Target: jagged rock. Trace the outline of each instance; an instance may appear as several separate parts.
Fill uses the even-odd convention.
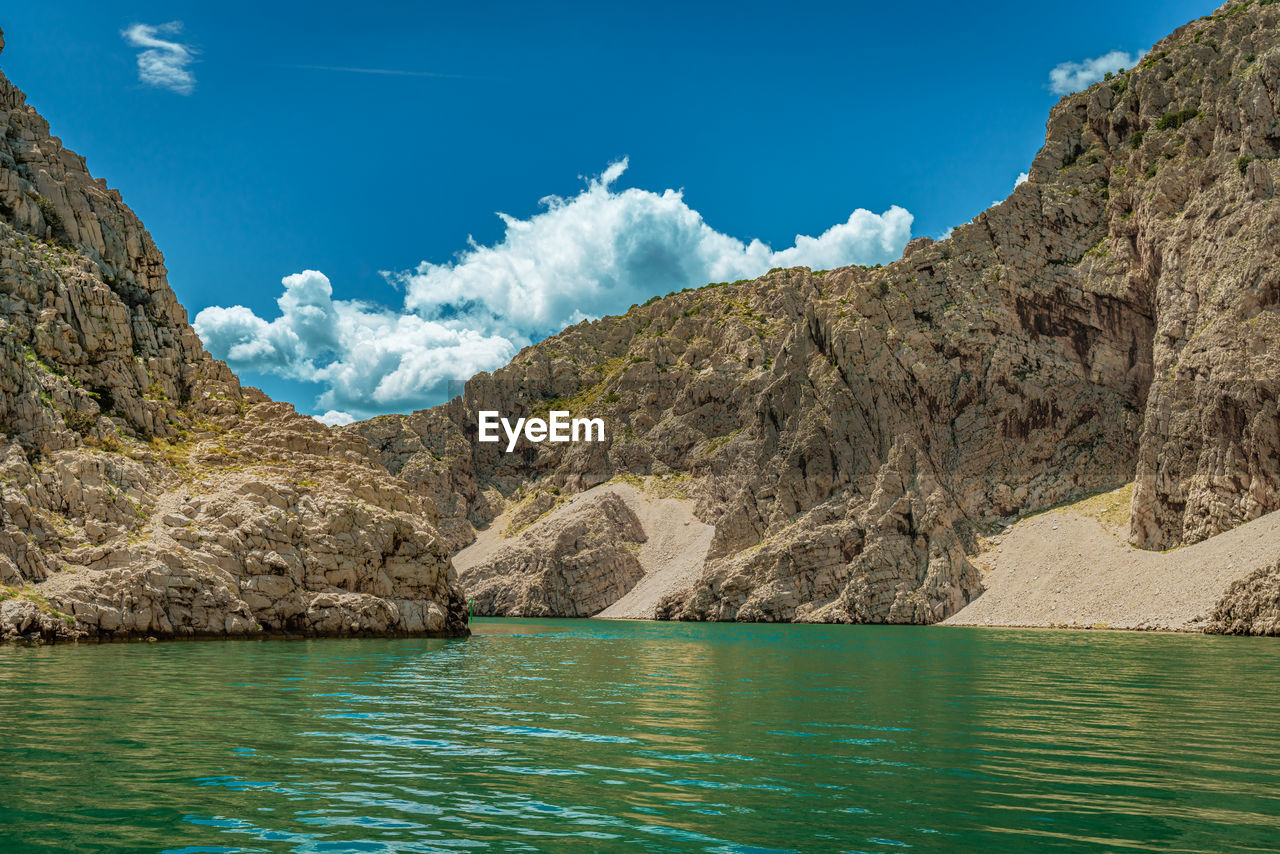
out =
[[[618,495],[606,494],[582,502],[555,520],[536,520],[492,554],[478,555],[474,565],[459,561],[459,579],[474,603],[475,613],[482,616],[587,617],[598,613],[625,595],[644,575],[636,550],[647,538],[636,515]]]
[[[461,397],[433,410],[346,428],[371,439],[376,457],[395,470],[415,470],[422,488],[452,496],[444,524],[456,549],[519,492],[543,485],[578,493],[621,473],[686,475],[699,515],[717,529],[700,581],[663,602],[659,615],[680,619],[932,622],[949,615],[981,591],[980,578],[968,560],[980,531],[1071,497],[1135,480],[1131,542],[1158,549],[1194,542],[1280,507],[1280,221],[1273,190],[1280,146],[1280,5],[1236,5],[1185,26],[1155,46],[1138,67],[1064,99],[1051,111],[1043,148],[1012,195],[941,241],[913,240],[901,260],[882,269],[779,270],[753,281],[710,286],[576,327],[522,351],[507,367],[471,379]],[[475,441],[477,410],[494,409],[511,418],[532,415],[551,404],[608,419],[607,443],[521,446],[512,454]],[[412,447],[430,434],[430,450]]]
[[[1232,584],[1212,611],[1205,632],[1217,634],[1280,636],[1280,562],[1271,566],[1256,571],[1248,577]]]
[[[465,461],[469,455],[469,442],[438,410],[417,413],[411,421],[395,416],[384,416],[361,422],[357,433],[367,441],[373,461],[408,483],[419,493],[433,497],[440,512],[439,528],[453,552],[475,541],[474,525],[483,525],[497,513],[490,511],[485,495],[479,492],[476,481]]]
[[[251,635],[265,631],[316,634],[466,634],[465,612],[432,500],[372,463],[367,442],[352,433],[337,433],[241,384],[223,363],[208,357],[168,284],[162,255],[117,192],[90,176],[81,157],[65,149],[19,91],[0,74],[0,586],[0,638]]]

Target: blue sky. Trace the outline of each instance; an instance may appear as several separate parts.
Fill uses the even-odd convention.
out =
[[[628,7],[580,3],[254,3],[118,3],[63,0],[8,8],[0,16],[7,43],[0,65],[63,139],[139,213],[167,257],[171,284],[194,318],[209,344],[253,383],[311,413],[402,411],[438,401],[440,378],[498,365],[515,350],[575,319],[622,311],[633,302],[715,274],[736,275],[770,263],[887,260],[909,236],[937,236],[1007,194],[1042,142],[1053,68],[1119,51],[1135,56],[1178,26],[1213,9],[1213,3],[1080,2],[1069,4],[655,3]],[[193,54],[174,79],[139,79],[145,37],[185,45]],[[156,27],[177,20],[177,28],[124,35],[134,23]],[[839,227],[820,242],[794,247],[797,234],[818,236]]]

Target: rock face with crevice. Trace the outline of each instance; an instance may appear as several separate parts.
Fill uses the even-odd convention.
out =
[[[1162,549],[1203,539],[1280,507],[1280,215],[1275,200],[1280,131],[1280,5],[1233,4],[1177,30],[1133,68],[1062,100],[1050,113],[1044,145],[1013,194],[939,242],[918,238],[887,268],[773,271],[760,279],[700,288],[573,328],[521,352],[506,368],[471,379],[461,397],[437,409],[347,427],[368,439],[376,459],[446,500],[450,545],[458,549],[505,506],[550,486],[572,494],[622,474],[680,476],[715,535],[699,581],[663,600],[658,615],[675,619],[927,623],[948,617],[982,590],[970,559],[979,533],[1019,515],[1136,479],[1129,533],[1135,546]],[[477,411],[493,408],[512,418],[554,408],[607,418],[606,444],[520,446],[514,454],[474,442]]]
[[[225,365],[207,355],[169,285],[162,255],[118,193],[88,173],[84,159],[63,146],[17,88],[0,74],[0,638],[29,638],[299,634],[466,634],[465,614],[446,543],[437,531],[435,503],[370,461],[367,444],[356,435],[337,433],[241,384]]]

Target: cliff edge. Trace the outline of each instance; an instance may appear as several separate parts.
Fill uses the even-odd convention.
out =
[[[0,73],[0,637],[60,639],[91,637],[365,633],[466,634],[465,610],[446,546],[435,527],[435,504],[369,461],[367,445],[355,435],[338,434],[253,389],[244,389],[225,365],[207,355],[167,281],[163,257],[119,193],[89,175],[83,158],[63,146],[17,88]]]

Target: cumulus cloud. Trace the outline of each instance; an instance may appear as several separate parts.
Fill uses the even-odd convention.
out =
[[[338,426],[344,426],[352,423],[356,420],[354,416],[346,412],[335,410],[329,410],[322,414],[313,416],[317,421],[331,427]]]
[[[321,418],[353,412],[363,415],[411,409],[442,398],[448,380],[500,366],[517,351],[509,339],[468,328],[463,324],[437,321],[353,300],[334,300],[331,281],[319,271],[308,270],[283,278],[284,292],[276,301],[281,315],[268,322],[244,306],[206,308],[197,315],[193,324],[210,351],[239,370],[322,383],[327,387],[317,400],[318,406],[333,409]]]
[[[1027,182],[1029,179],[1029,174],[1026,172],[1021,172],[1015,180],[1014,187],[1015,189],[1022,184]]]
[[[1131,68],[1141,59],[1141,55],[1135,56],[1123,51],[1115,50],[1098,57],[1084,60],[1080,62],[1063,62],[1050,71],[1050,90],[1056,94],[1065,95],[1082,90],[1103,79],[1107,72],[1114,72],[1122,68]]]
[[[332,283],[321,273],[311,270],[285,277],[279,316],[268,321],[244,306],[210,307],[198,313],[194,325],[210,351],[237,369],[323,383],[317,406],[365,416],[420,407],[443,400],[447,382],[501,366],[519,349],[576,322],[622,311],[648,297],[711,282],[753,277],[777,266],[835,267],[853,263],[886,263],[898,257],[911,235],[912,214],[896,205],[879,214],[860,209],[816,237],[798,234],[792,246],[776,251],[757,239],[746,242],[714,230],[676,191],[617,190],[613,186],[628,166],[625,160],[613,164],[570,199],[551,195],[541,200],[542,210],[525,220],[499,213],[506,227],[502,238],[489,247],[473,243],[448,263],[421,262],[415,269],[386,274],[405,294],[399,310],[333,297]]]
[[[194,60],[196,51],[189,45],[161,37],[178,35],[182,29],[181,21],[173,21],[164,24],[154,25],[135,23],[122,32],[122,36],[130,46],[142,48],[137,57],[139,79],[146,84],[184,95],[192,94],[195,84],[195,77],[188,67]]]

